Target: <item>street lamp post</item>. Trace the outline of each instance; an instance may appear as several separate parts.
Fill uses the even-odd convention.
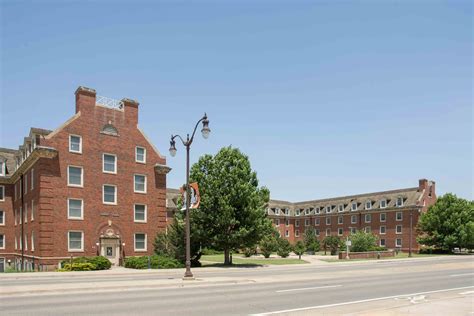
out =
[[[409,241],[409,253],[408,257],[412,257],[412,234],[413,218],[413,210],[410,210],[410,224]]]
[[[203,126],[201,132],[203,137],[206,139],[209,137],[210,132],[209,125],[209,121],[205,112],[204,116],[196,123],[196,125],[190,138],[188,133],[185,141],[180,135],[171,135],[170,147],[169,151],[171,156],[175,156],[177,152],[175,139],[178,138],[182,141],[183,144],[186,148],[186,196],[185,200],[186,206],[185,214],[186,220],[185,234],[186,246],[186,270],[183,279],[188,280],[194,279],[193,275],[191,271],[190,236],[190,226],[189,211],[190,201],[189,178],[190,169],[189,162],[189,157],[190,147],[193,141],[195,133],[200,122],[202,122]]]

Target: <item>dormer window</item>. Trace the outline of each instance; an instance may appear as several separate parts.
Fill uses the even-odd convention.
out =
[[[380,201],[380,208],[386,208],[387,206],[387,201],[388,200],[384,199]]]
[[[4,161],[0,161],[0,176],[5,176],[6,174],[6,163]]]
[[[285,210],[285,215],[289,216],[287,215],[289,215],[289,210],[287,207]]]
[[[296,209],[295,214],[296,216],[300,216],[300,210],[298,209]]]
[[[372,200],[371,202],[370,200],[366,202],[365,207],[366,210],[370,210],[372,207]]]
[[[326,213],[331,213],[331,208],[332,210],[331,206],[327,206],[326,209]]]
[[[351,207],[351,209],[352,211],[356,211],[357,209],[357,202],[352,202]]]
[[[320,207],[316,207],[315,210],[315,214],[320,214]]]
[[[343,212],[344,210],[344,205],[343,204],[339,204],[338,206],[338,210],[339,212]]]
[[[396,206],[398,207],[402,207],[403,205],[403,199],[402,197],[398,197],[396,201]]]
[[[310,209],[308,208],[306,209],[305,210],[305,215],[310,215]]]
[[[279,208],[275,208],[275,215],[280,215],[280,209]]]

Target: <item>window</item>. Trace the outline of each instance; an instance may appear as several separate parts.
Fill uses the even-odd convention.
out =
[[[341,236],[343,235],[343,228],[338,228],[338,235]]]
[[[300,216],[300,211],[298,208],[295,212],[295,216]]]
[[[5,249],[5,236],[4,234],[0,234],[0,249]]]
[[[300,221],[299,220],[295,220],[295,227],[299,227]]]
[[[289,226],[290,224],[290,220],[286,219],[285,222],[285,226]]]
[[[329,228],[327,229],[326,230],[326,236],[330,236],[331,234],[331,229]]]
[[[285,237],[289,237],[289,231],[287,230],[285,230]]]
[[[24,240],[25,250],[28,250],[28,237],[27,233],[25,233]]]
[[[371,227],[367,226],[368,227],[365,227],[364,231],[365,229],[365,233],[370,233],[371,231]]]
[[[32,221],[34,220],[34,216],[35,210],[34,200],[31,200],[31,221]]]
[[[295,237],[299,237],[299,230],[295,230]]]
[[[372,207],[372,202],[371,201],[367,201],[365,205],[365,208],[366,210],[370,210]]]
[[[355,234],[357,231],[358,230],[354,227],[351,227],[350,230],[351,234]]]
[[[68,166],[68,186],[72,186],[81,187],[83,186],[83,168],[81,167],[72,166]]]
[[[378,244],[382,247],[385,247],[386,243],[385,244],[385,239],[380,239],[380,243]]]
[[[0,210],[0,225],[5,225],[5,212],[4,210]]]
[[[402,247],[402,239],[396,239],[396,247]]]
[[[315,218],[315,224],[316,226],[320,225],[320,218],[318,217],[319,218]]]
[[[386,213],[380,213],[380,222],[386,222]]]
[[[147,249],[147,235],[143,233],[135,233],[134,236],[134,241],[135,251],[146,251]]]
[[[352,215],[351,218],[351,223],[353,224],[357,223],[357,216],[356,215]]]
[[[6,165],[4,161],[0,161],[0,176],[5,176],[6,173],[5,168],[6,170],[5,165]]]
[[[280,210],[281,209],[277,208],[275,210],[275,215],[280,215]]]
[[[403,219],[402,212],[396,212],[396,221],[402,221]]]
[[[280,225],[280,220],[279,219],[275,219],[275,225],[278,226]]]
[[[26,202],[24,205],[24,222],[27,223],[28,219],[28,207]]]
[[[354,201],[351,205],[351,209],[352,211],[356,211],[357,209],[357,203],[355,202]]]
[[[331,217],[326,217],[326,225],[330,225],[331,223]]]
[[[68,250],[69,252],[78,251],[83,251],[83,232],[81,231],[69,231],[68,234]]]
[[[343,216],[338,216],[338,224],[343,224]]]
[[[106,204],[117,204],[117,189],[115,185],[103,185],[103,203]]]
[[[19,220],[19,224],[22,224],[23,220],[23,208],[24,207],[20,206]]]
[[[31,169],[30,174],[31,190],[35,189],[34,188],[34,169]]]
[[[403,205],[403,199],[402,197],[398,197],[396,201],[396,206],[398,207],[402,207]]]
[[[136,204],[134,206],[134,221],[137,222],[146,222],[147,220],[147,207],[146,205]]]
[[[365,223],[370,223],[371,221],[371,214],[365,214]]]
[[[28,177],[26,173],[24,175],[24,193],[22,194],[26,194],[28,190]]]
[[[402,225],[396,225],[396,234],[402,234]]]
[[[118,136],[118,130],[111,124],[106,124],[102,129],[102,133],[110,135]]]
[[[31,234],[31,251],[34,251],[35,249],[34,233],[33,231]]]
[[[146,149],[142,147],[138,147],[137,145],[136,150],[136,162],[142,163],[146,163]]]
[[[5,199],[5,188],[4,186],[0,186],[0,201],[4,201]]]
[[[326,209],[326,213],[331,213],[331,208],[332,210],[331,206],[327,206]]]
[[[315,229],[315,235],[318,236],[320,235],[320,230],[319,229]]]
[[[15,236],[15,250],[19,249],[18,248],[18,245],[17,236]]]
[[[310,209],[308,208],[306,209],[305,210],[305,215],[310,215]]]
[[[17,199],[17,185],[15,182],[14,187],[14,198],[16,202]]]
[[[117,160],[116,155],[110,154],[103,154],[103,172],[106,173],[116,174],[117,172]]]
[[[138,174],[134,175],[134,192],[141,193],[146,193],[146,188],[147,180],[145,175],[136,175]]]
[[[380,208],[386,208],[387,207],[387,203],[386,199],[384,199],[380,201]]]
[[[17,225],[17,221],[18,213],[16,209],[14,211],[14,225],[16,226]]]
[[[83,219],[83,200],[81,199],[68,199],[68,219]]]
[[[379,234],[386,234],[386,226],[380,226],[379,230]]]
[[[305,219],[305,226],[310,226],[310,220],[309,219]]]
[[[339,212],[343,212],[344,210],[344,205],[343,204],[339,204],[338,209]]]
[[[82,153],[82,137],[77,135],[70,135],[69,140],[69,151],[75,153]]]
[[[289,209],[287,208],[284,209],[284,214],[287,215],[291,215],[289,213]]]
[[[315,209],[315,214],[320,214],[320,209],[321,208],[317,207]]]

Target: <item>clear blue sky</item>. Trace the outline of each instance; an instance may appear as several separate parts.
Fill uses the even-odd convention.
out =
[[[80,85],[96,88],[99,94],[118,99],[129,97],[140,101],[140,126],[166,157],[173,170],[168,176],[168,186],[176,187],[184,182],[185,150],[179,146],[176,158],[168,157],[169,138],[172,133],[186,134],[206,110],[208,114],[212,133],[208,141],[198,137],[192,147],[192,162],[205,153],[216,153],[222,146],[233,145],[248,154],[262,184],[270,189],[272,198],[296,201],[416,186],[420,177],[436,180],[438,194],[451,192],[473,200],[473,45],[472,4],[468,1],[199,1],[126,2],[98,1],[33,2],[5,1],[1,2],[1,76],[0,147],[17,148],[31,126],[54,129],[74,114],[74,90]]]

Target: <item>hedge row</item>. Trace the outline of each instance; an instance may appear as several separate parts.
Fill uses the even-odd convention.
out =
[[[98,256],[94,257],[79,257],[73,258],[71,267],[71,260],[66,260],[62,261],[61,266],[62,266],[62,270],[67,271],[72,271],[67,269],[67,268],[71,269],[72,268],[80,269],[81,266],[84,270],[71,270],[74,271],[79,271],[102,270],[106,270],[111,268],[111,263],[108,259],[103,256]],[[92,266],[86,265],[74,265],[77,264],[89,264]]]
[[[177,260],[173,258],[162,256],[152,255],[154,256],[150,256],[150,267],[153,269],[164,269],[181,268],[185,266]],[[142,256],[140,257],[129,257],[125,259],[125,267],[135,269],[148,269],[148,256]]]

